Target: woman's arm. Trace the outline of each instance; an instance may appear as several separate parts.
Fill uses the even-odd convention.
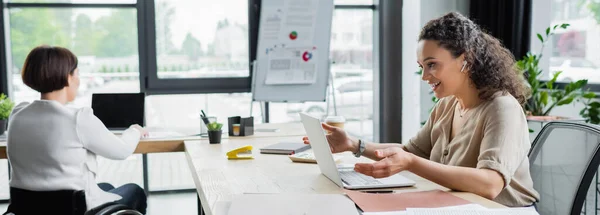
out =
[[[473,193],[492,200],[504,189],[504,181],[501,175],[496,171],[488,169],[480,169],[464,167],[444,165],[412,155],[414,158],[411,166],[408,170],[439,185],[455,190]]]
[[[408,170],[422,177],[440,185],[454,190],[470,192],[492,200],[504,189],[504,181],[502,177],[498,172],[488,169],[481,169],[443,165],[420,157],[395,147],[375,151],[375,156],[381,158],[380,161],[369,164],[360,163],[355,165],[355,171],[377,178],[381,178],[388,177],[401,171]]]
[[[133,126],[126,130],[118,137],[108,130],[104,125],[93,113],[91,109],[84,108],[77,114],[77,134],[80,140],[86,149],[96,154],[110,159],[121,160],[125,159],[133,153],[140,140],[141,133],[136,129]]]

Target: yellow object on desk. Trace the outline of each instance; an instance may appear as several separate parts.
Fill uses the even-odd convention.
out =
[[[250,145],[245,145],[247,146],[240,147],[232,150],[226,153],[227,157],[231,160],[248,159],[252,159],[254,158],[250,155],[251,156],[237,156],[240,154],[246,154],[250,153],[251,155],[251,151],[253,147]]]

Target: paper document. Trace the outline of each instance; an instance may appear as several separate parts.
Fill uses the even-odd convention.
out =
[[[312,44],[316,24],[316,20],[319,3],[319,0],[286,0],[285,5],[286,14],[280,37],[282,41],[287,41],[287,45],[308,45]]]
[[[302,84],[312,84],[316,82],[317,72],[317,51],[316,47],[290,48],[285,48],[279,47],[274,49],[269,55],[267,74],[265,84],[270,85]]]
[[[480,205],[476,204],[468,204],[464,205],[454,206],[437,208],[435,209],[455,210],[475,209],[476,210],[483,210],[488,209]],[[364,215],[407,215],[408,212],[406,211],[388,211],[386,212],[366,212],[362,214]]]
[[[278,215],[282,214],[289,215],[318,215],[322,214],[335,215],[358,215],[358,212],[354,204],[349,199],[342,195],[334,194],[246,194],[236,196],[231,203],[231,206],[228,212],[229,215]]]
[[[265,18],[261,26],[261,33],[260,38],[264,41],[268,41],[271,43],[275,43],[279,38],[281,30],[283,17],[283,10],[279,7],[265,7]]]

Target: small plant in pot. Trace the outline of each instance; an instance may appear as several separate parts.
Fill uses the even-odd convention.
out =
[[[0,94],[0,135],[1,135],[5,133],[8,120],[8,118],[10,115],[14,106],[14,102],[9,99],[5,94]]]
[[[214,144],[221,143],[222,129],[223,124],[215,122],[212,122],[207,125],[208,130],[209,142],[209,143]]]

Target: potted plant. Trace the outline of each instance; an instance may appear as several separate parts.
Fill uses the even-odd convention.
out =
[[[8,120],[8,118],[10,115],[14,106],[14,102],[9,99],[8,98],[5,94],[0,94],[0,135],[4,134],[5,133]]]
[[[212,123],[207,124],[209,140],[210,145],[211,144],[216,144],[221,142],[222,131],[221,129],[223,125],[223,124],[215,122],[210,122]]]
[[[563,24],[548,27],[545,32],[545,37],[541,34],[536,34],[542,45],[540,54],[534,54],[530,52],[516,63],[519,72],[524,76],[531,93],[529,100],[523,107],[530,125],[531,139],[535,138],[536,134],[547,122],[559,120],[579,121],[583,121],[594,124],[600,123],[600,103],[594,100],[597,94],[584,89],[588,82],[586,79],[573,81],[568,83],[564,83],[558,84],[556,83],[561,73],[560,71],[552,73],[552,78],[545,82],[540,80],[543,70],[539,67],[539,63],[542,57],[543,50],[547,42],[557,29],[567,29],[570,24]],[[571,104],[577,101],[585,106],[578,114],[583,118],[572,118],[550,115],[552,110],[556,107]],[[532,126],[539,129],[531,130]]]

